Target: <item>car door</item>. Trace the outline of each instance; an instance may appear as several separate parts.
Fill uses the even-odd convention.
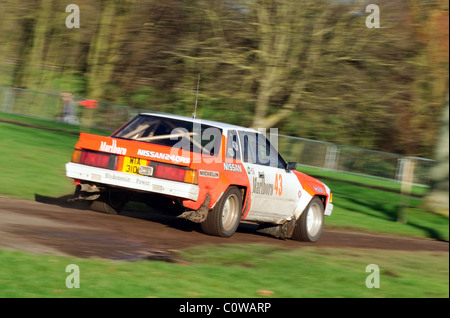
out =
[[[243,163],[250,181],[251,193],[251,206],[246,219],[260,222],[279,223],[288,218],[292,215],[297,201],[300,188],[300,184],[296,176],[291,171],[287,171],[285,162],[263,134],[249,131],[240,131],[239,136]]]

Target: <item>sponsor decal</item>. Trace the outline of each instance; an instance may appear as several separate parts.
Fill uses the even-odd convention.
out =
[[[117,147],[117,142],[118,141],[114,140],[112,141],[112,145],[108,145],[107,143],[102,141],[99,150],[105,152],[122,155],[124,155],[127,153],[127,149],[122,147]]]
[[[263,181],[258,182],[258,178],[254,176],[253,181],[253,187],[252,192],[256,194],[269,195],[273,195],[274,189],[274,185],[270,183],[265,183],[264,179],[261,180]]]
[[[114,174],[106,173],[105,176],[106,179],[109,179],[118,181],[127,182],[131,182],[131,179],[128,177],[119,176]]]
[[[152,184],[148,181],[143,179],[137,178],[132,178],[125,176],[121,176],[114,174],[110,173],[106,173],[105,175],[105,179],[113,180],[123,182],[131,183],[133,182],[139,185],[151,186],[150,185]]]
[[[145,156],[145,157],[161,159],[168,161],[171,161],[177,163],[190,163],[190,158],[188,158],[180,156],[171,155],[166,153],[162,153],[158,152],[145,150],[140,149],[137,151],[137,155]]]
[[[136,182],[137,184],[142,185],[149,186],[151,185],[149,181],[145,180],[142,180],[138,178],[137,177]]]
[[[255,173],[254,168],[252,168],[249,166],[247,166],[247,171],[248,175],[254,175]]]
[[[215,178],[219,178],[219,172],[213,171],[199,170],[199,176],[206,177]]]
[[[317,192],[321,193],[325,193],[324,189],[320,188],[321,187],[314,186],[314,190]]]
[[[236,172],[242,172],[242,167],[239,165],[238,164],[224,163],[224,170]]]

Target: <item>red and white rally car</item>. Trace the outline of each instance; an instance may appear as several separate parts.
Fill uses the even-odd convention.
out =
[[[141,113],[121,127],[109,137],[81,133],[70,162],[66,164],[66,175],[76,181],[76,199],[92,200],[91,209],[112,214],[119,213],[128,200],[144,200],[147,204],[162,207],[167,211],[172,210],[181,211],[179,216],[201,224],[202,230],[209,234],[226,237],[232,237],[242,219],[260,224],[261,231],[275,236],[313,242],[318,240],[322,233],[325,215],[330,215],[333,208],[331,190],[323,183],[296,170],[296,163],[286,162],[262,133],[252,129],[216,122],[160,113]]]

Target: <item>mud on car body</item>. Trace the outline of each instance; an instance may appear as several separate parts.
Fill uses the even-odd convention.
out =
[[[75,198],[91,201],[91,209],[112,214],[119,213],[128,200],[142,201],[167,211],[175,211],[179,216],[201,224],[203,231],[209,234],[226,237],[232,236],[242,220],[260,223],[260,231],[280,237],[306,241],[317,241],[322,233],[325,215],[330,215],[333,207],[330,189],[323,183],[296,170],[296,164],[286,162],[263,134],[252,129],[216,122],[160,113],[141,113],[121,127],[109,137],[81,133],[70,162],[66,164],[66,176],[75,180],[76,187]]]

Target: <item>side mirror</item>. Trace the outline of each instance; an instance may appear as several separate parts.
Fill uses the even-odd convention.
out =
[[[287,165],[286,169],[287,171],[296,170],[297,166],[297,163],[295,162],[288,162]]]

